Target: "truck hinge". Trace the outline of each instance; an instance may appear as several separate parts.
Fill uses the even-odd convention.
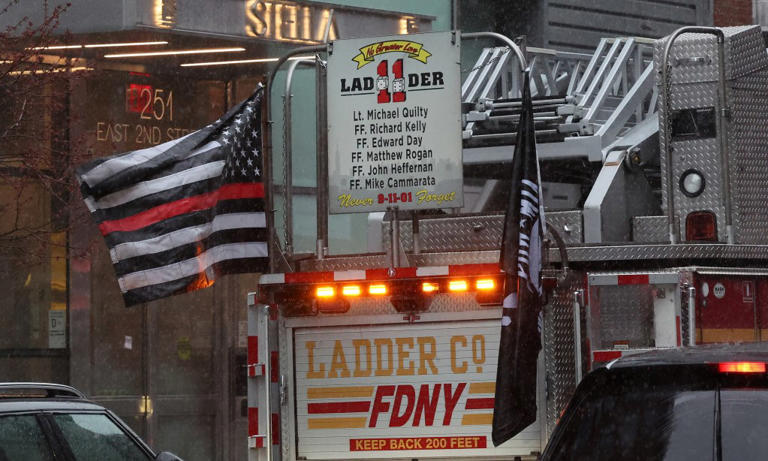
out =
[[[287,381],[286,376],[281,374],[279,380],[279,395],[280,405],[283,406],[287,404]]]
[[[403,316],[403,320],[408,321],[408,323],[412,324],[421,319],[420,316],[412,312],[410,312],[406,314],[408,315]]]
[[[265,370],[265,365],[262,363],[255,363],[246,365],[246,373],[248,377],[253,377],[264,376]]]
[[[262,439],[266,440],[266,435],[264,434],[255,434],[257,435],[252,435],[248,436],[248,447],[251,448],[258,448],[257,445],[257,440]]]

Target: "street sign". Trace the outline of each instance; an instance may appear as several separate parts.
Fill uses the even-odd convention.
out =
[[[328,156],[330,213],[345,213],[382,211],[394,206],[404,209],[456,208],[463,206],[460,91],[460,49],[457,36],[450,32],[335,41],[328,59]]]

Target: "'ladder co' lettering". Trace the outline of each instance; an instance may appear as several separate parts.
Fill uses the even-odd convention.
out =
[[[437,360],[445,354],[449,354],[450,372],[454,374],[462,374],[474,372],[482,373],[486,358],[486,342],[484,334],[470,336],[456,335],[451,337],[445,350],[439,351],[436,337],[431,336],[343,340],[333,340],[331,357],[325,357],[325,361],[317,355],[318,341],[306,341],[304,345],[307,354],[308,366],[306,379],[349,378],[360,378],[374,376],[396,376],[439,375]],[[462,359],[471,353],[471,359]]]

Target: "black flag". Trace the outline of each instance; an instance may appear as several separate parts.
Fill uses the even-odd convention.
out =
[[[525,71],[522,99],[522,108],[512,166],[512,184],[505,219],[500,261],[505,278],[501,336],[497,372],[492,430],[492,442],[497,446],[519,433],[536,420],[536,403],[537,357],[541,347],[539,324],[542,291],[540,278],[544,221],[541,212],[541,198],[535,140],[533,112],[529,83],[529,74]]]

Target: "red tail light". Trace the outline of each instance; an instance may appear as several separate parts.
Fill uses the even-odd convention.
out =
[[[715,214],[709,211],[696,211],[688,214],[686,218],[686,241],[717,241],[717,228]]]
[[[722,362],[718,364],[720,373],[764,373],[766,370],[766,364],[761,362]]]

